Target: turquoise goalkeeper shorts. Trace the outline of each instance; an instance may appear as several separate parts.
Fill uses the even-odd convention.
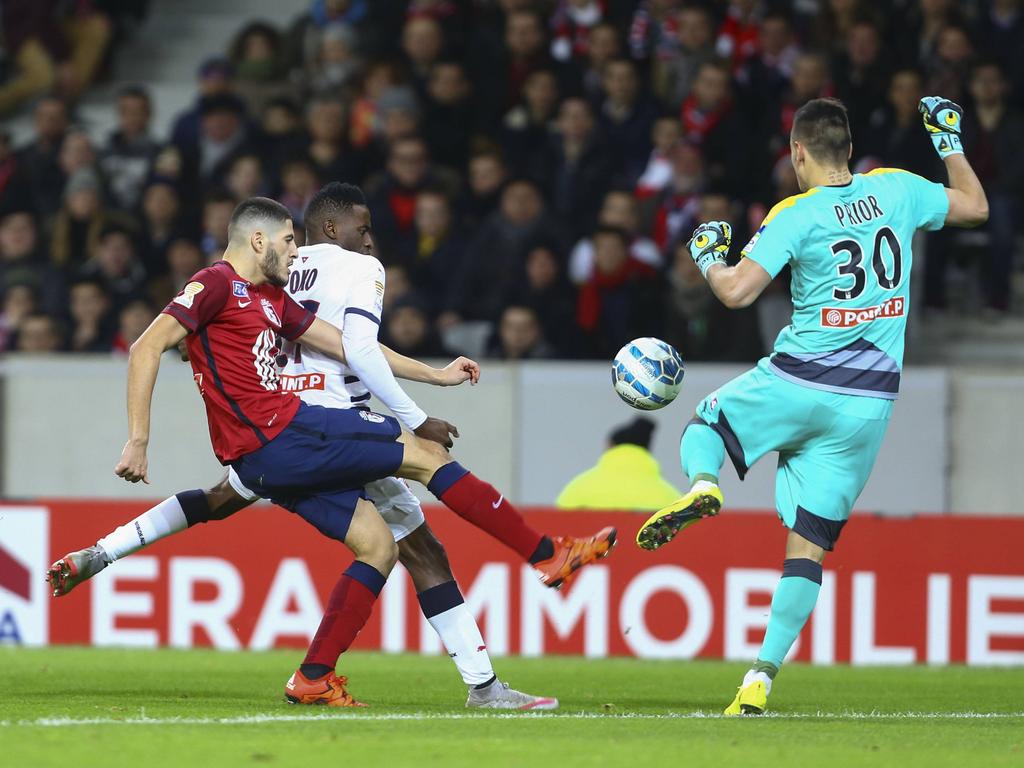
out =
[[[786,381],[772,373],[765,358],[756,367],[734,379],[706,397],[697,408],[697,418],[714,429],[721,437],[741,480],[748,469],[766,453],[775,451],[779,453],[776,481],[776,509],[785,526],[830,551],[868,479],[887,428],[895,401],[883,399],[825,392]]]

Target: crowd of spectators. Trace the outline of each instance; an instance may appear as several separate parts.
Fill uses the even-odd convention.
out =
[[[990,196],[991,222],[969,249],[953,235],[941,232],[928,240],[923,302],[934,310],[946,307],[948,267],[973,258],[980,266],[984,304],[997,315],[1007,311],[1024,187],[1024,44],[1024,2],[1017,0],[795,0],[791,2],[656,0],[317,0],[286,30],[258,21],[245,24],[225,52],[199,52],[196,101],[176,119],[166,141],[151,132],[152,104],[144,83],[116,91],[117,130],[97,143],[75,121],[75,100],[101,69],[121,12],[102,3],[4,0],[0,115],[31,99],[35,136],[17,148],[0,130],[0,350],[123,352],[195,271],[221,256],[232,207],[246,195],[271,195],[291,209],[299,229],[305,204],[321,184],[337,179],[363,185],[373,216],[376,254],[386,266],[388,287],[382,336],[397,350],[420,357],[479,350],[497,358],[608,358],[629,338],[654,334],[676,345],[688,359],[750,361],[763,352],[785,319],[788,290],[785,273],[753,309],[727,312],[713,297],[687,254],[684,241],[700,219],[733,221],[737,252],[774,202],[798,191],[788,156],[788,134],[795,109],[814,96],[839,96],[850,109],[856,171],[894,164],[938,181],[946,178],[915,111],[920,96],[939,93],[968,107],[964,146]]]

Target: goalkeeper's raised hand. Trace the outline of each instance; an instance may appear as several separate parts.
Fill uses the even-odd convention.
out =
[[[963,154],[961,138],[961,130],[963,110],[958,104],[944,98],[935,96],[929,96],[921,99],[918,110],[922,113],[924,125],[930,136],[937,152],[942,159],[954,154]]]
[[[710,267],[716,263],[724,265],[731,245],[732,235],[732,229],[728,222],[722,221],[710,221],[699,225],[694,231],[688,243],[688,248],[691,256],[705,278]]]

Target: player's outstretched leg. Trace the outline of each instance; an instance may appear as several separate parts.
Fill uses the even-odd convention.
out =
[[[324,615],[300,667],[286,683],[285,698],[290,703],[347,707],[364,705],[353,698],[346,688],[347,678],[334,674],[338,659],[350,646],[367,621],[378,596],[398,558],[398,548],[388,527],[381,518],[374,505],[365,499],[359,497],[347,526],[333,537],[342,539],[356,557],[343,573],[330,594]],[[301,501],[296,506],[297,512],[307,519],[320,518],[336,525],[338,520],[344,518],[344,502],[337,503],[329,496],[320,496]],[[308,504],[311,508],[301,509],[300,504]]]
[[[95,545],[67,554],[52,564],[48,570],[46,577],[51,587],[53,597],[64,596],[77,586],[103,570],[107,565],[188,527],[214,519],[223,519],[251,503],[236,496],[226,481],[222,481],[219,485],[205,491],[197,489],[182,492],[163,501],[132,520],[99,539]]]
[[[614,527],[606,527],[589,538],[549,537],[538,532],[527,524],[517,509],[498,491],[453,460],[439,444],[424,440],[404,432],[399,439],[404,445],[404,459],[397,475],[423,483],[433,495],[458,515],[515,551],[538,571],[541,580],[546,586],[557,588],[567,583],[578,569],[608,555],[615,543],[617,532]]]
[[[788,538],[782,576],[772,599],[769,622],[758,658],[745,676],[732,702],[723,712],[727,715],[758,715],[764,712],[774,679],[784,659],[806,623],[815,605],[821,587],[824,550],[791,531]]]
[[[676,501],[655,513],[647,519],[637,532],[636,541],[639,547],[653,551],[666,544],[686,528],[703,518],[716,515],[723,504],[723,496],[718,485],[718,477],[725,458],[724,442],[717,432],[700,419],[695,417],[684,431],[680,447],[682,468],[693,483],[689,492]]]
[[[399,560],[409,573],[417,592],[417,597],[424,616],[437,633],[468,689],[467,707],[531,711],[556,709],[559,701],[555,698],[534,696],[511,688],[497,678],[477,623],[465,604],[463,596],[451,571],[444,548],[425,522],[399,541]],[[419,512],[418,502],[409,493],[411,502]]]

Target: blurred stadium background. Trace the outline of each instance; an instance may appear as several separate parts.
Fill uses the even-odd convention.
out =
[[[1018,0],[707,0],[5,0],[0,6],[0,456],[0,643],[65,642],[136,646],[301,647],[339,565],[339,552],[284,514],[265,511],[180,537],[114,566],[82,591],[52,605],[38,577],[53,557],[86,544],[157,499],[219,478],[188,367],[167,361],[155,400],[150,486],[124,484],[111,473],[125,434],[123,394],[127,347],[196,270],[220,255],[234,203],[254,193],[274,196],[301,218],[304,203],[327,180],[358,182],[367,192],[388,284],[382,338],[395,349],[417,357],[476,356],[485,364],[482,385],[453,391],[410,390],[426,410],[460,425],[459,455],[470,457],[478,472],[559,530],[615,518],[626,537],[616,555],[561,598],[539,594],[505,552],[438,513],[438,528],[495,652],[749,659],[778,573],[782,533],[772,514],[774,469],[765,461],[741,485],[728,469],[724,489],[737,512],[653,558],[632,547],[635,515],[550,510],[566,482],[598,461],[612,431],[636,416],[610,390],[607,361],[628,338],[657,335],[678,347],[689,366],[679,402],[657,413],[650,448],[666,480],[679,487],[677,438],[697,400],[762,356],[789,315],[786,274],[749,310],[730,312],[718,305],[680,244],[701,219],[732,220],[739,249],[773,203],[797,190],[787,155],[791,114],[808,98],[834,94],[851,108],[855,171],[894,164],[940,182],[946,179],[915,112],[920,96],[938,93],[966,105],[965,149],[990,195],[991,219],[981,230],[920,234],[914,245],[914,300],[902,397],[875,471],[838,553],[826,563],[832,585],[797,658],[822,662],[1024,664],[1024,510],[1019,435],[1024,434],[1024,113],[1024,4]],[[435,638],[420,630],[411,589],[394,577],[362,648],[438,652]]]

